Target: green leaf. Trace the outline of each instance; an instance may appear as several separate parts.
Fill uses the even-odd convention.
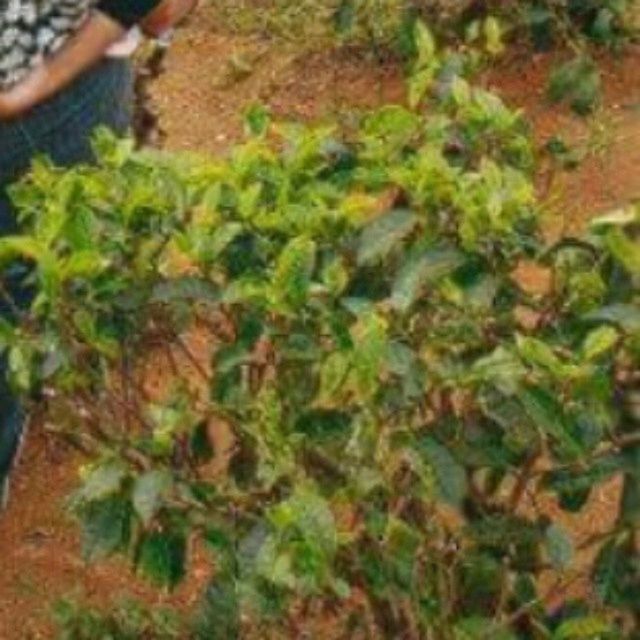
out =
[[[268,109],[262,104],[256,104],[249,107],[244,114],[245,126],[249,134],[255,136],[263,136],[267,131],[270,124],[270,114]]]
[[[590,332],[585,339],[582,349],[585,359],[590,360],[595,360],[612,350],[618,342],[620,336],[617,330],[610,326],[604,326]]]
[[[197,640],[239,640],[241,628],[240,621],[240,605],[236,583],[234,579],[226,574],[214,576],[208,585],[198,609],[194,626],[194,633]]]
[[[601,549],[596,560],[593,571],[593,581],[596,592],[603,603],[615,606],[621,603],[620,583],[619,580],[625,574],[626,555],[626,551],[625,547],[615,540],[610,540]]]
[[[202,253],[202,257],[208,261],[213,261],[219,258],[226,249],[237,239],[242,235],[244,228],[241,224],[234,222],[229,222],[216,229],[212,237],[206,239],[206,246]]]
[[[402,149],[410,142],[419,131],[420,119],[416,114],[401,106],[392,104],[383,106],[366,117],[363,124],[363,137],[366,144],[376,149],[387,152]]]
[[[204,541],[211,551],[215,553],[217,557],[216,562],[218,566],[218,576],[222,572],[235,574],[237,569],[234,556],[235,548],[233,537],[227,530],[215,527],[209,527],[204,534]]]
[[[125,550],[130,541],[131,531],[131,519],[132,513],[130,503],[126,500],[116,495],[103,500],[90,502],[79,511],[82,527],[83,555],[89,561],[105,558],[118,551]]]
[[[334,23],[336,31],[339,35],[346,35],[350,33],[355,23],[356,15],[356,9],[354,4],[354,0],[341,0],[340,4],[336,10],[334,17]]]
[[[350,434],[352,419],[349,413],[334,410],[316,409],[302,414],[295,423],[295,432],[302,434],[313,441],[322,442],[345,438]]]
[[[124,481],[128,474],[125,466],[117,462],[111,462],[99,466],[92,471],[85,479],[82,488],[75,494],[75,499],[84,502],[90,502],[96,500],[100,500],[120,491]]]
[[[472,378],[482,381],[491,381],[501,389],[512,391],[527,374],[527,370],[519,357],[511,350],[503,346],[499,346],[493,352],[486,356],[482,357],[474,363],[471,369]]]
[[[315,267],[316,255],[316,245],[314,241],[305,237],[297,237],[288,243],[278,257],[273,282],[274,292],[288,302],[294,306],[300,306],[306,301],[311,283],[311,278]]]
[[[293,559],[292,554],[285,552],[276,557],[269,571],[269,580],[278,587],[286,587],[290,589],[295,589],[296,583],[296,577],[293,568]]]
[[[637,446],[625,452],[624,457],[627,462],[627,466],[631,468],[635,473],[625,473],[619,518],[620,522],[635,528],[640,524],[640,477],[637,473],[638,463],[640,460],[640,450]]]
[[[375,219],[375,220],[364,228],[359,243],[357,261],[360,266],[370,265],[383,260],[404,239],[413,232],[418,223],[418,218],[412,211],[405,209],[395,209]]]
[[[436,67],[425,67],[417,70],[412,73],[408,81],[408,102],[412,109],[416,109],[420,104],[429,90],[433,85],[436,75]]]
[[[0,239],[0,263],[5,263],[21,257],[38,262],[46,252],[46,248],[36,239],[25,236],[5,236]]]
[[[515,635],[511,632],[504,629],[491,618],[472,617],[464,619],[456,624],[454,632],[454,640],[477,640],[480,638],[489,640],[517,640]]]
[[[145,525],[149,525],[155,516],[162,503],[162,499],[172,486],[172,479],[169,472],[160,470],[151,470],[136,479],[133,489],[132,498],[133,507],[135,511]]]
[[[595,322],[607,322],[618,326],[625,331],[631,333],[635,333],[640,332],[640,306],[633,304],[612,304],[612,305],[601,308],[586,315],[584,320]]]
[[[203,464],[211,461],[215,455],[214,445],[209,434],[208,425],[207,421],[203,419],[196,427],[191,434],[189,450],[196,464]]]
[[[410,258],[400,271],[393,285],[391,300],[393,307],[405,313],[420,296],[425,287],[453,274],[464,262],[464,256],[459,252],[452,250],[441,250],[435,249]]]
[[[382,374],[385,369],[388,346],[388,324],[385,318],[374,312],[369,312],[364,315],[352,329],[352,335],[354,342],[354,346],[352,362],[358,390],[362,398],[368,398],[374,396],[378,388]]]
[[[531,337],[524,337],[519,335],[517,338],[517,344],[520,355],[530,364],[543,367],[547,369],[552,373],[556,375],[561,375],[563,371],[563,364],[549,345],[542,341]]]
[[[467,81],[455,75],[451,83],[451,95],[457,105],[463,107],[471,102],[472,94],[471,87]]]
[[[100,253],[93,251],[87,250],[74,253],[70,257],[64,264],[61,269],[61,280],[67,280],[77,278],[89,278],[94,277],[104,272],[109,265],[109,261],[104,258]]]
[[[518,397],[527,415],[542,432],[554,439],[566,454],[573,458],[579,457],[584,453],[582,447],[573,437],[568,429],[567,422],[563,407],[557,399],[543,389],[536,387],[522,388],[518,393]]]
[[[349,284],[350,276],[348,271],[342,259],[336,258],[329,263],[322,271],[322,281],[332,294],[337,297],[342,294]]]
[[[566,531],[556,524],[552,524],[547,529],[545,533],[545,544],[546,550],[552,565],[559,570],[568,568],[570,566],[574,556],[574,548],[573,543]]]
[[[420,449],[433,470],[435,475],[439,495],[444,501],[456,507],[460,507],[467,493],[467,479],[465,470],[455,459],[448,449],[433,438],[429,437],[420,441]]]
[[[287,531],[294,530],[306,540],[318,548],[325,557],[332,557],[337,549],[338,543],[336,524],[334,516],[327,501],[314,489],[306,487],[298,487],[290,498],[271,509],[269,516],[270,521],[276,529],[283,533]]]
[[[415,23],[414,35],[416,48],[418,53],[418,58],[415,64],[420,68],[433,63],[437,50],[436,43],[432,33],[424,22],[420,20]]]
[[[604,604],[617,608],[626,609],[636,614],[640,613],[640,571],[638,567],[638,555],[631,538],[632,532],[628,531],[611,539],[602,548],[595,562],[592,575],[592,579],[596,594]]]
[[[553,636],[553,640],[599,640],[605,635],[614,631],[612,625],[604,618],[600,616],[593,615],[575,618],[564,621],[555,632]]]
[[[138,550],[137,565],[141,573],[158,586],[170,588],[174,588],[182,579],[185,573],[186,551],[186,540],[183,534],[172,532],[153,532],[143,538]]]
[[[419,531],[413,528],[406,523],[396,518],[391,518],[386,533],[385,548],[387,556],[393,570],[394,578],[402,588],[409,589],[414,581],[417,554],[420,548],[422,538]]]
[[[503,28],[501,22],[494,16],[489,16],[484,23],[484,33],[486,41],[486,48],[489,53],[494,56],[497,56],[504,52],[505,46]]]
[[[351,359],[347,352],[337,351],[330,354],[321,365],[320,380],[319,400],[323,405],[332,404],[337,394],[338,394],[346,380],[351,366]]]
[[[625,268],[631,275],[640,275],[640,243],[632,240],[619,228],[612,228],[606,235],[606,244],[609,250],[612,254]]]
[[[554,70],[549,81],[548,96],[552,102],[559,102],[567,99],[575,111],[581,115],[585,115],[591,112],[599,101],[601,85],[601,76],[597,65],[588,56],[578,56],[578,57],[559,67]]]

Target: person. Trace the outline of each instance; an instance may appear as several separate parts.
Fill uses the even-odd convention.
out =
[[[93,161],[91,137],[97,127],[108,127],[118,134],[126,134],[131,127],[134,95],[130,56],[136,46],[141,31],[152,37],[159,37],[181,20],[194,6],[197,0],[0,0],[0,236],[15,233],[18,227],[6,188],[25,173],[36,155],[45,155],[61,167]],[[23,440],[26,416],[20,402],[12,391],[7,372],[7,360],[5,355],[0,358],[0,491],[1,507],[7,504],[9,477]],[[0,315],[5,318],[28,307],[33,293],[24,284],[26,266],[14,263],[0,277]]]

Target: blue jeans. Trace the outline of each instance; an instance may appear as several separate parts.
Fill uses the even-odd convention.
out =
[[[91,146],[91,135],[98,126],[107,126],[119,134],[125,134],[130,128],[133,106],[133,76],[130,64],[127,60],[105,59],[56,96],[15,121],[0,123],[0,235],[14,234],[19,231],[13,209],[6,190],[9,185],[27,172],[34,157],[38,155],[48,156],[56,165],[65,166],[92,162],[94,158]],[[0,360],[0,484],[9,473],[23,427],[22,411],[10,388],[7,378],[6,360],[3,356]],[[7,295],[0,295],[0,316],[11,319],[12,309],[27,309],[33,298],[33,290],[23,282],[28,274],[28,265],[16,264],[0,275]]]
[[[56,96],[17,120],[9,122],[0,122],[0,234],[13,233],[17,229],[5,188],[26,172],[35,156],[46,155],[58,166],[68,166],[92,161],[91,135],[98,126],[107,126],[117,133],[125,134],[131,125],[133,102],[133,75],[128,61],[117,59],[105,59]]]

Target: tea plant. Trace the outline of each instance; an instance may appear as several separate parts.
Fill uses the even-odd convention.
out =
[[[309,41],[310,34],[323,41],[336,36],[379,47],[395,47],[411,39],[411,31],[419,18],[423,20],[441,36],[464,41],[469,29],[473,32],[482,21],[492,16],[503,21],[505,29],[515,36],[527,35],[536,49],[545,49],[559,45],[579,46],[580,38],[614,49],[620,49],[634,34],[636,21],[633,16],[638,12],[637,0],[542,0],[510,1],[498,0],[317,0],[311,2],[294,2],[290,0],[266,0],[258,6],[252,2],[227,2],[223,1],[215,4],[228,24],[242,31],[258,31],[290,40]]]
[[[624,45],[628,38],[633,36],[635,21],[633,15],[639,10],[635,0],[593,0],[585,2],[572,0],[545,0],[521,3],[520,22],[528,28],[532,39],[537,48],[545,48],[558,43],[575,41],[577,37],[583,36],[594,43],[614,49],[618,49]]]
[[[455,50],[491,58],[503,52],[510,41],[521,42],[526,38],[535,50],[548,50],[555,47],[574,53],[571,59],[556,70],[550,80],[548,96],[554,102],[567,101],[581,116],[592,112],[599,102],[601,78],[599,69],[591,54],[592,47],[602,47],[619,52],[637,35],[637,15],[640,8],[636,0],[486,0],[378,0],[266,1],[258,8],[252,3],[233,2],[215,3],[226,23],[242,31],[255,31],[294,43],[305,48],[325,48],[333,44],[356,46],[366,51],[373,51],[379,60],[393,55],[403,60],[413,60],[417,53],[413,36],[416,23],[423,19],[437,35]]]
[[[173,612],[166,610],[148,610],[135,601],[127,600],[119,603],[106,613],[96,609],[87,607],[74,600],[66,599],[55,604],[54,611],[54,618],[59,630],[58,636],[59,640],[180,640],[181,636],[181,625],[178,618]]]
[[[41,162],[15,193],[27,234],[0,240],[0,259],[30,259],[39,293],[22,325],[1,327],[16,384],[27,390],[38,385],[50,402],[51,422],[92,456],[70,505],[82,525],[85,557],[93,561],[119,552],[159,587],[174,588],[189,571],[189,550],[196,540],[211,552],[212,578],[185,637],[208,638],[331,636],[432,639],[634,638],[640,633],[638,363],[640,352],[638,212],[634,207],[597,221],[589,236],[544,247],[538,233],[532,154],[523,120],[493,95],[469,85],[446,65],[431,67],[431,35],[422,28],[411,110],[394,104],[364,115],[354,131],[274,124],[259,106],[246,115],[250,138],[225,160],[179,159],[138,151],[103,134],[96,141],[101,166],[61,171]],[[585,543],[599,550],[593,567],[576,560],[574,538],[538,504],[544,496],[571,513],[584,511],[592,492],[617,476],[624,487],[613,527]],[[150,391],[143,378],[150,362],[166,362],[164,393]],[[515,275],[524,264],[541,272],[549,284],[535,294]],[[214,449],[221,429],[233,434],[228,451]],[[571,589],[578,577],[589,584],[574,602]],[[318,618],[330,625],[324,632],[313,626]]]
[[[460,39],[463,29],[475,16],[489,17],[489,13],[485,11],[472,11],[474,1],[450,2],[443,0],[425,0],[416,2],[411,0],[321,0],[308,2],[294,2],[290,1],[264,2],[258,9],[254,3],[220,2],[216,7],[225,23],[231,28],[244,32],[257,32],[308,47],[321,47],[330,44],[345,44],[374,50],[379,56],[398,55],[409,58],[414,52],[412,32],[419,17],[429,22],[430,27],[442,38],[446,36]]]

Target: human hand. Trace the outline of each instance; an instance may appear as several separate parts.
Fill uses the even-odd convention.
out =
[[[161,36],[175,26],[194,9],[199,0],[161,0],[160,4],[140,23],[140,27],[147,36],[155,38]]]

